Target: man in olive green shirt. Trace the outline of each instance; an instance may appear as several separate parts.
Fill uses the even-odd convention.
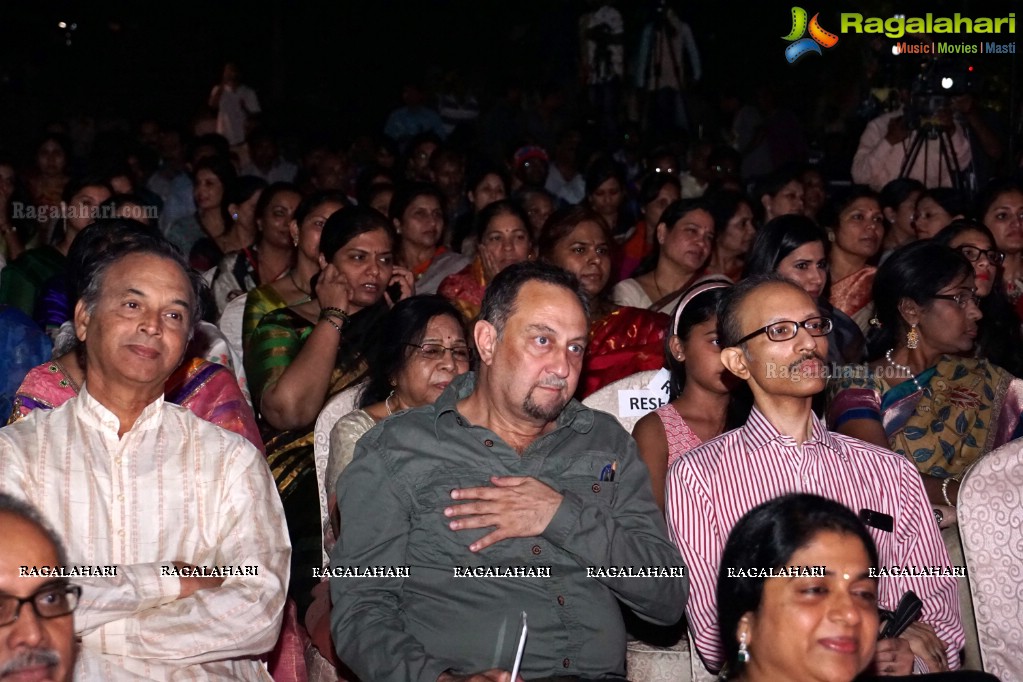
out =
[[[521,678],[624,679],[626,637],[619,602],[650,622],[673,625],[681,618],[689,589],[680,558],[651,495],[647,470],[638,458],[635,443],[613,418],[573,401],[589,333],[586,300],[573,276],[552,266],[527,262],[506,268],[490,283],[473,336],[480,356],[479,374],[458,376],[433,406],[411,410],[381,423],[359,440],[353,461],[338,481],[341,533],[331,557],[332,633],[339,657],[364,680],[508,681],[518,645],[521,611],[528,612],[529,631],[521,667]]]

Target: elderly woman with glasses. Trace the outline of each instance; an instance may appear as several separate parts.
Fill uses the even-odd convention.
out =
[[[954,221],[935,235],[934,241],[949,246],[964,255],[973,265],[976,287],[983,316],[980,320],[975,355],[986,359],[1018,377],[1023,377],[1023,336],[1020,319],[1005,291],[1005,285],[999,275],[999,269],[1006,255],[998,249],[992,232],[981,223],[973,220],[960,219]]]
[[[876,316],[867,344],[874,362],[833,379],[829,388],[829,423],[834,430],[893,450],[911,459],[919,470],[929,497],[940,513],[943,528],[954,523],[959,482],[973,463],[992,449],[1023,434],[1019,424],[1023,403],[1023,382],[985,359],[972,357],[982,317],[974,267],[962,252],[926,239],[897,249],[878,271],[874,285]]]

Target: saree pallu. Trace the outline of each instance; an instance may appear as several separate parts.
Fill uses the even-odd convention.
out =
[[[11,306],[0,305],[0,364],[0,415],[7,416],[11,414],[16,394],[20,385],[33,367],[49,358],[52,344],[49,338],[21,311]]]
[[[664,365],[664,337],[671,319],[665,314],[632,307],[619,307],[604,318],[597,320],[591,325],[590,340],[584,356],[582,373],[576,398],[581,400],[609,383],[641,371],[659,369]]]
[[[184,362],[165,382],[165,401],[184,407],[200,418],[244,437],[263,453],[264,448],[252,409],[244,398],[233,373],[224,367],[200,358],[193,358]],[[56,408],[78,395],[79,387],[59,362],[51,361],[36,366],[28,373],[15,395],[14,406],[7,423],[15,422],[37,409],[47,410]]]
[[[834,307],[853,319],[865,335],[869,329],[869,320],[873,313],[872,288],[877,268],[867,266],[840,280],[833,282],[831,286],[830,302]]]
[[[937,478],[960,477],[977,459],[1003,444],[1023,435],[1020,416],[1023,411],[1023,382],[1000,368],[982,359],[942,356],[936,365],[915,378],[921,389],[910,379],[890,388],[884,379],[864,368],[854,376],[833,380],[829,385],[829,422],[834,430],[851,419],[873,419],[881,422],[892,450],[909,458],[921,473]]]
[[[270,283],[266,283],[249,291],[246,295],[246,301],[243,315],[242,328],[242,348],[247,354],[249,347],[249,342],[253,333],[265,315],[275,310],[286,307],[287,303]]]
[[[485,291],[486,284],[481,261],[478,254],[471,263],[460,271],[445,278],[438,287],[437,293],[448,299],[459,311],[466,322],[471,324],[478,316]]]

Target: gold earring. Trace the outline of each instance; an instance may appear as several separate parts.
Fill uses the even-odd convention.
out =
[[[914,349],[918,347],[920,336],[917,330],[917,324],[913,322],[906,336],[906,345],[908,349]]]

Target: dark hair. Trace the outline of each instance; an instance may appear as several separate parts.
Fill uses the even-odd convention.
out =
[[[924,193],[925,187],[920,181],[910,178],[897,178],[885,184],[880,193],[879,198],[879,202],[882,208],[888,208],[897,209],[900,205],[911,197],[915,193]]]
[[[303,199],[297,207],[293,219],[300,228],[302,224],[312,211],[325,204],[330,203],[336,203],[345,208],[349,207],[349,202],[343,192],[333,191],[319,191]]]
[[[482,243],[485,234],[491,222],[497,217],[503,215],[512,215],[520,219],[526,231],[528,237],[532,242],[532,232],[528,217],[515,200],[503,199],[491,203],[481,210],[474,220],[474,232],[478,243]]]
[[[760,607],[765,579],[758,571],[750,571],[751,575],[736,577],[728,575],[728,568],[759,569],[780,568],[786,566],[797,551],[811,543],[819,533],[830,532],[853,536],[861,542],[872,567],[877,569],[879,560],[877,548],[865,526],[849,508],[833,500],[811,494],[787,494],[761,504],[748,511],[732,528],[722,553],[717,579],[718,630],[726,661],[736,661],[738,657],[737,629],[743,614],[757,611]],[[738,674],[741,670],[729,669],[728,677]]]
[[[894,340],[905,331],[906,324],[897,306],[904,299],[910,299],[920,305],[928,304],[940,290],[955,281],[974,274],[972,264],[959,252],[928,238],[907,244],[895,250],[878,269],[875,276],[872,293],[875,306],[875,317],[880,326],[874,325],[867,336],[868,358],[875,359],[896,345]]]
[[[821,226],[837,229],[841,213],[857,200],[864,198],[869,198],[877,201],[880,207],[879,195],[869,187],[864,185],[854,185],[839,193],[824,205],[819,215],[819,222]]]
[[[72,307],[81,299],[89,313],[93,311],[100,298],[105,277],[109,268],[124,258],[133,255],[152,255],[169,260],[179,266],[189,281],[192,297],[190,304],[190,337],[201,318],[201,304],[206,286],[202,276],[191,268],[178,249],[156,229],[133,220],[120,218],[99,221],[88,226],[79,233],[69,249],[68,260],[69,300]]]
[[[1015,376],[1023,376],[1023,334],[1018,314],[1006,295],[1003,283],[996,271],[990,294],[980,300],[980,308],[983,316],[978,324],[979,330],[977,341],[980,356],[987,358],[990,362],[1008,371]],[[932,240],[936,243],[950,246],[950,242],[965,232],[975,231],[985,236],[993,247],[997,248],[993,234],[984,224],[978,221],[966,219],[957,219],[938,232]]]
[[[488,322],[494,326],[499,337],[502,335],[508,319],[515,311],[516,300],[520,290],[527,282],[534,281],[559,286],[575,294],[588,320],[589,317],[589,299],[576,277],[564,269],[548,263],[533,261],[525,261],[505,267],[487,286],[482,302],[478,319]]]
[[[738,310],[746,298],[756,290],[770,284],[783,284],[794,288],[801,292],[804,291],[797,284],[777,273],[773,272],[744,278],[732,287],[726,289],[719,302],[717,310],[719,343],[722,349],[737,346],[737,341],[745,335],[740,325]]]
[[[601,156],[594,160],[587,168],[584,175],[586,197],[591,196],[606,180],[615,179],[619,182],[622,192],[626,192],[627,184],[625,171],[622,165],[607,156]]]
[[[212,172],[222,184],[222,196],[220,209],[224,226],[233,224],[227,208],[231,191],[237,180],[237,175],[232,163],[225,158],[218,156],[210,156],[202,159],[194,165],[192,173],[193,182],[197,179],[199,172],[205,170]]]
[[[377,342],[369,352],[369,378],[360,398],[360,407],[365,407],[384,400],[393,388],[392,382],[406,366],[414,351],[408,346],[421,344],[430,321],[439,316],[447,316],[456,321],[464,333],[462,317],[456,308],[443,296],[432,294],[414,296],[398,301],[380,322],[377,332]]]
[[[188,150],[188,159],[193,159],[198,149],[205,146],[210,147],[214,150],[214,155],[225,160],[230,157],[230,144],[224,136],[216,133],[206,133],[192,140]]]
[[[225,194],[226,204],[231,204],[240,205],[250,199],[255,194],[264,190],[268,187],[268,183],[262,178],[254,175],[245,175],[237,177],[231,186],[225,188]],[[257,200],[257,211],[256,215],[259,215],[258,208],[261,201]]]
[[[290,192],[297,194],[301,197],[301,192],[297,186],[289,182],[274,182],[265,188],[256,204],[255,213],[257,220],[261,218],[270,205],[273,200],[279,193]]]
[[[614,243],[610,228],[600,214],[585,204],[571,206],[560,209],[551,214],[543,226],[537,238],[538,250],[540,257],[550,262],[555,246],[576,228],[581,222],[594,222],[599,226],[608,243],[609,248],[613,248]]]
[[[402,221],[406,210],[417,197],[424,196],[434,197],[443,212],[446,200],[438,187],[432,183],[426,182],[409,182],[400,185],[396,188],[390,204],[390,219]]]
[[[67,554],[60,537],[39,510],[30,503],[7,493],[0,492],[0,515],[7,514],[24,521],[36,527],[47,539],[53,546],[59,565],[64,566],[69,566]]]
[[[678,199],[667,206],[662,214],[658,224],[664,223],[670,233],[676,223],[691,212],[698,210],[702,210],[710,213],[710,204],[702,198]],[[660,255],[660,244],[655,240],[653,249],[641,261],[632,274],[634,278],[650,272],[656,268]],[[647,226],[655,230],[657,226]]]
[[[328,218],[323,227],[320,240],[320,252],[328,262],[332,260],[335,254],[344,246],[357,236],[378,230],[384,230],[393,245],[397,239],[397,235],[390,221],[379,212],[369,207],[355,206],[336,212]]]
[[[708,203],[708,209],[712,217],[716,235],[720,236],[725,230],[728,224],[736,214],[740,206],[744,204],[753,211],[755,206],[750,199],[740,192],[726,189],[721,189],[704,197]]]
[[[969,217],[970,209],[969,204],[965,196],[960,192],[954,189],[945,187],[936,187],[927,189],[918,197],[917,205],[925,198],[929,198],[936,203],[952,217],[960,216],[965,217]]]
[[[51,141],[55,142],[62,150],[65,156],[65,173],[69,170],[72,163],[72,145],[69,137],[63,133],[51,132],[46,132],[36,138],[34,145],[32,147],[33,163],[35,163],[39,150],[46,142]]]
[[[986,185],[978,196],[976,203],[976,215],[979,220],[983,220],[986,213],[1002,194],[1013,192],[1023,194],[1023,184],[1014,179],[1007,178],[993,180]]]
[[[74,196],[87,187],[101,187],[113,195],[113,190],[107,179],[101,176],[92,175],[82,177],[72,178],[65,186],[62,192],[62,200],[66,203],[70,203]]]
[[[99,215],[107,217],[121,217],[117,214],[126,206],[138,206],[142,211],[146,224],[155,225],[156,215],[156,208],[146,203],[144,199],[136,194],[114,194],[100,205],[99,210]],[[126,216],[124,217],[134,220],[135,218]]]
[[[510,183],[509,175],[505,169],[489,162],[477,162],[472,165],[467,173],[466,192],[470,192],[475,193],[479,186],[488,175],[496,175],[501,181],[505,190],[506,195],[509,193]]]
[[[805,244],[819,241],[826,248],[828,241],[826,232],[808,217],[792,214],[777,217],[768,222],[757,232],[745,265],[744,276],[762,275],[775,272],[783,259]]]
[[[673,314],[664,342],[664,355],[666,364],[671,374],[669,386],[669,400],[675,400],[682,392],[686,383],[685,363],[678,360],[670,350],[670,341],[672,336],[676,336],[682,341],[687,341],[694,327],[715,317],[717,313],[717,307],[727,287],[721,287],[701,292],[688,301],[678,317],[677,325],[672,328],[675,319]],[[686,298],[684,293],[678,304]]]
[[[357,176],[355,187],[357,201],[361,205],[368,205],[371,201],[370,192],[376,186],[382,184],[396,185],[398,182],[397,174],[391,169],[375,164],[373,164],[363,169]],[[382,175],[387,181],[379,179]]]
[[[801,183],[799,171],[790,168],[786,168],[771,174],[762,178],[756,183],[754,195],[757,200],[761,200],[766,195],[773,198],[786,186],[792,182],[797,182]]]
[[[656,199],[661,190],[667,185],[671,185],[681,192],[681,185],[677,176],[673,174],[664,172],[653,172],[644,179],[640,187],[639,194],[639,203],[641,207],[644,207]]]

